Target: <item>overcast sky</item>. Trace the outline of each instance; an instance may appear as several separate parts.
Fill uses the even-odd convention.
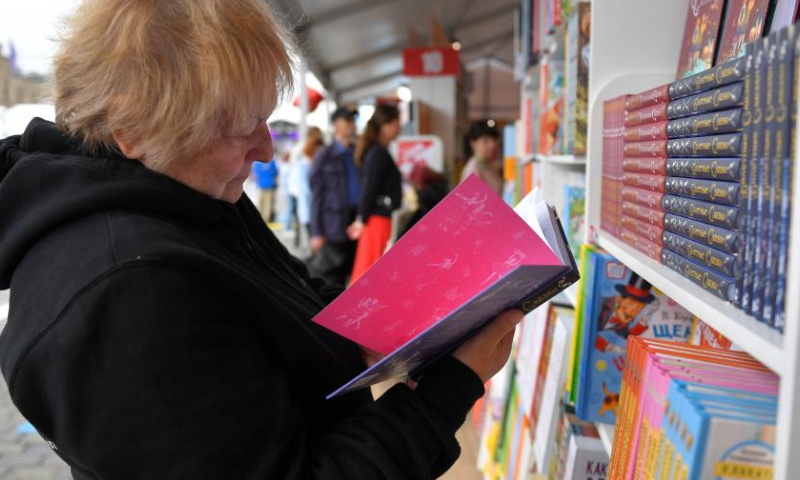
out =
[[[52,59],[56,49],[55,39],[59,22],[80,4],[80,0],[0,0],[0,43],[4,57],[9,55],[9,41],[13,41],[17,54],[17,63],[22,72],[47,74],[50,72]]]

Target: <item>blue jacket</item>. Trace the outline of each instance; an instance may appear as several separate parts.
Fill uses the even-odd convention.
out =
[[[310,226],[312,236],[323,236],[330,242],[344,242],[349,241],[346,231],[351,222],[355,219],[356,211],[356,206],[351,204],[349,178],[347,167],[347,152],[343,151],[340,145],[335,143],[320,150],[314,160],[310,175],[310,184],[312,195]]]
[[[267,163],[263,162],[254,162],[252,169],[255,174],[258,187],[263,190],[274,189],[276,188],[276,180],[278,173],[276,162],[278,160],[273,160]]]

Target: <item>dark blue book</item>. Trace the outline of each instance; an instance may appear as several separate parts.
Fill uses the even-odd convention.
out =
[[[735,108],[727,110],[690,116],[669,121],[666,126],[667,138],[677,138],[693,136],[711,135],[737,132],[742,130],[742,126],[743,108]],[[747,89],[742,83],[742,87],[745,91]]]
[[[739,82],[734,84],[717,88],[687,97],[671,101],[666,108],[666,114],[669,119],[673,119],[715,111],[738,107],[742,105],[744,89],[743,83]]]
[[[752,308],[753,281],[755,272],[755,261],[756,233],[759,223],[757,208],[760,194],[759,159],[763,152],[763,121],[764,111],[763,106],[766,94],[765,81],[769,38],[765,37],[755,42],[754,54],[752,91],[752,117],[750,149],[747,159],[748,174],[750,187],[749,191],[746,224],[744,226],[746,239],[743,277],[741,294],[742,298],[742,309],[749,313]]]
[[[666,176],[696,178],[734,182],[741,182],[743,158],[733,157],[735,158],[668,158],[665,163]],[[746,135],[742,135],[742,152],[746,151]],[[740,198],[742,194],[740,191]]]
[[[670,84],[668,88],[668,93],[670,100],[673,100],[711,89],[742,81],[745,75],[745,61],[744,57],[740,57],[707,70],[676,81]]]
[[[737,182],[728,182],[693,178],[675,177],[667,177],[664,184],[666,193],[684,196],[716,203],[738,207],[739,203],[740,184]]]
[[[745,89],[742,122],[743,127],[742,144],[743,154],[740,166],[740,213],[744,227],[736,230],[738,234],[736,251],[740,257],[742,268],[742,275],[737,281],[736,298],[734,302],[739,308],[743,308],[744,286],[745,279],[749,277],[747,258],[746,254],[747,234],[749,222],[749,202],[751,191],[749,160],[752,151],[753,135],[753,114],[755,106],[754,97],[754,64],[758,46],[760,42],[754,42],[745,45]]]
[[[704,223],[734,230],[739,230],[741,221],[738,207],[722,205],[695,199],[673,195],[665,195],[662,202],[665,212],[691,218]]]
[[[789,109],[789,154],[784,160],[783,176],[781,182],[782,191],[779,233],[779,249],[777,261],[777,270],[774,306],[774,327],[782,332],[785,324],[786,281],[791,220],[791,206],[794,192],[793,187],[796,133],[796,106],[798,95],[798,85],[800,79],[800,31],[796,27],[792,27],[793,33],[789,35],[792,39],[793,65],[789,70],[792,76],[789,82],[792,90],[788,101]]]
[[[736,294],[736,284],[735,280],[696,263],[666,248],[662,251],[662,263],[668,267],[678,272],[685,277],[705,290],[710,292],[723,300],[732,302],[735,298]]]
[[[740,265],[736,256],[731,254],[720,251],[671,232],[665,232],[663,235],[663,243],[665,247],[678,254],[712,270],[730,277],[734,279],[738,277],[741,273]]]
[[[759,170],[758,174],[759,186],[759,193],[757,203],[757,214],[758,220],[755,230],[754,268],[750,313],[754,318],[761,320],[763,307],[763,297],[767,271],[767,254],[769,234],[772,227],[772,219],[770,209],[774,179],[772,174],[775,152],[776,114],[776,100],[775,89],[776,83],[779,36],[780,31],[768,36],[769,42],[766,59],[766,74],[763,78],[765,93],[763,105],[763,149],[758,161]]]
[[[742,155],[741,137],[741,133],[727,134],[684,138],[668,140],[666,144],[666,152],[668,157],[733,157]]]
[[[740,235],[738,231],[721,228],[713,225],[709,225],[692,219],[669,213],[665,215],[664,222],[664,227],[665,231],[676,233],[682,236],[724,252],[734,254],[738,253]]]

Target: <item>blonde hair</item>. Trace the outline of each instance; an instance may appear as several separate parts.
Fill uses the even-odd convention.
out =
[[[313,156],[318,147],[324,145],[324,137],[322,131],[318,127],[312,126],[308,128],[307,135],[303,148],[303,153],[307,156],[313,161]]]
[[[163,169],[172,159],[194,156],[217,139],[223,126],[236,130],[253,125],[254,118],[269,113],[281,99],[290,93],[292,82],[292,45],[287,33],[275,19],[264,0],[85,0],[67,24],[55,62],[54,74],[56,123],[63,131],[80,140],[90,149],[117,148],[113,133],[133,145],[155,170]]]

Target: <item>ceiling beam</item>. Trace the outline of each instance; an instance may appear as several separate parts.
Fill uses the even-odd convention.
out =
[[[330,90],[332,85],[330,72],[323,68],[319,62],[318,58],[318,53],[309,40],[308,31],[301,31],[293,30],[294,41],[300,53],[305,59],[308,70],[314,74],[326,90]],[[292,10],[287,4],[285,0],[272,0],[272,8],[277,8],[282,17],[288,20]]]
[[[330,23],[335,21],[368,11],[370,9],[379,7],[388,4],[397,2],[400,0],[364,0],[354,3],[334,8],[324,11],[305,21],[295,28],[305,30],[327,23]]]

